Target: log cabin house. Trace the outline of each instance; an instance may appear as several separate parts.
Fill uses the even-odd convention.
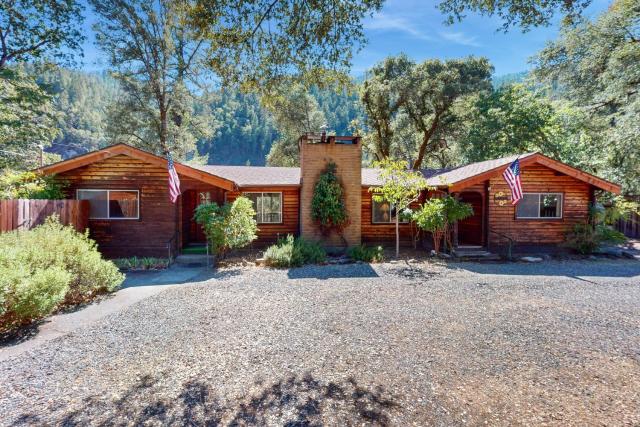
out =
[[[393,210],[388,204],[373,202],[369,188],[380,184],[377,169],[361,168],[362,155],[360,137],[305,135],[300,139],[300,168],[214,165],[196,166],[175,163],[183,191],[175,204],[169,201],[167,159],[124,144],[114,145],[38,169],[45,174],[54,174],[69,183],[68,198],[90,200],[89,232],[107,257],[176,255],[184,247],[205,243],[205,237],[200,226],[193,221],[194,210],[200,203],[232,201],[242,193],[254,201],[259,231],[257,245],[266,245],[289,233],[323,241],[327,246],[367,243],[391,243],[394,238]],[[437,190],[424,191],[417,204],[440,193],[450,193],[473,206],[473,216],[457,224],[454,234],[455,245],[500,250],[511,238],[516,244],[556,247],[564,241],[565,232],[575,224],[588,221],[589,207],[599,190],[620,193],[619,186],[538,153],[529,153],[475,163],[446,170],[422,170],[429,184]],[[342,238],[322,236],[311,217],[311,201],[316,180],[329,161],[334,162],[343,187],[349,221]],[[510,191],[501,173],[517,156],[520,161],[524,198],[514,207],[510,202]],[[403,222],[400,226],[403,243],[410,243],[415,231],[411,224]]]

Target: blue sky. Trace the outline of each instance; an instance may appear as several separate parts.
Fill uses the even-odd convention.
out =
[[[365,20],[365,32],[369,43],[354,57],[352,75],[362,75],[364,71],[387,56],[398,54],[403,52],[418,61],[430,58],[452,58],[472,55],[488,57],[494,66],[496,75],[525,71],[529,68],[528,59],[545,46],[546,42],[555,38],[559,32],[557,23],[549,27],[539,28],[523,33],[517,28],[513,28],[506,35],[497,29],[502,25],[498,18],[489,18],[470,14],[463,22],[450,25],[444,25],[445,17],[438,11],[434,0],[387,0],[379,14]],[[88,71],[99,71],[104,69],[103,55],[94,45],[94,39],[91,27],[94,19],[88,6],[85,11],[86,19],[84,29],[87,40],[84,45],[84,53],[83,68]],[[608,7],[610,0],[594,0],[585,15],[592,18]]]

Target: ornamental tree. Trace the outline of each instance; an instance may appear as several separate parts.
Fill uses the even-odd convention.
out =
[[[434,250],[439,253],[440,242],[444,236],[448,249],[451,250],[453,246],[451,240],[451,228],[456,222],[473,215],[473,209],[470,204],[461,202],[454,197],[448,195],[441,198],[433,198],[427,201],[413,214],[413,218],[419,228],[432,233],[434,244]]]
[[[313,220],[317,222],[323,234],[327,234],[334,230],[341,235],[344,228],[349,222],[343,195],[343,189],[336,174],[336,164],[330,161],[324,171],[320,176],[315,186],[311,206],[311,212]]]
[[[395,218],[396,250],[396,257],[399,257],[399,217],[401,212],[409,208],[410,204],[418,200],[421,191],[428,188],[427,182],[420,172],[406,168],[406,162],[399,160],[386,159],[375,163],[376,167],[380,168],[379,177],[382,182],[381,186],[368,188],[373,195],[373,200],[377,202],[388,202],[396,213]]]

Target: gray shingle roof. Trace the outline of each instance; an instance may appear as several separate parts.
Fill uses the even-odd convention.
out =
[[[233,181],[240,187],[247,186],[255,186],[300,185],[300,168],[296,167],[275,167],[253,166],[198,165],[192,167],[217,176]]]
[[[427,178],[427,181],[430,186],[445,186],[453,184],[502,166],[508,165],[517,158],[522,159],[536,153],[528,153],[523,155],[514,155],[501,158],[478,162],[455,168],[443,172],[437,173]]]
[[[300,185],[301,174],[299,167],[236,166],[210,165],[197,165],[192,167],[234,182],[240,187],[257,186]],[[455,168],[445,169],[425,169],[421,170],[430,186],[444,186],[454,184],[460,181],[505,165],[509,164],[518,157],[525,158],[535,153],[529,153],[521,156],[514,155],[502,158],[479,162]],[[379,176],[379,169],[373,168],[362,168],[362,186],[373,186],[382,185]]]

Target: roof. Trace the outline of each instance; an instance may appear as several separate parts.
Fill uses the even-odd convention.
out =
[[[194,165],[193,167],[205,172],[233,181],[240,187],[255,186],[300,186],[301,175],[299,167],[276,167],[254,166],[235,166],[213,165]]]
[[[167,168],[167,162],[166,158],[159,156],[137,148],[122,143],[107,147],[55,163],[36,169],[36,171],[45,174],[56,174],[61,173],[84,166],[119,155],[126,155],[146,162],[155,165]],[[233,190],[236,186],[234,182],[230,180],[208,173],[203,172],[190,166],[175,162],[175,168],[178,173],[227,190]]]
[[[523,159],[537,153],[528,153],[523,155],[514,155],[501,158],[478,162],[473,163],[448,170],[443,170],[439,173],[434,174],[428,177],[426,176],[428,184],[431,186],[446,186],[455,184],[469,178],[474,177],[497,168],[508,165],[518,158]]]
[[[427,169],[421,170],[429,186],[446,187],[451,191],[457,191],[482,182],[502,172],[504,167],[518,158],[522,167],[530,164],[537,163],[590,184],[603,190],[619,194],[621,190],[620,186],[538,153],[519,154],[470,164],[450,169]],[[227,166],[217,165],[191,166],[175,162],[177,173],[229,190],[233,190],[239,187],[262,186],[299,186],[301,181],[301,173],[298,167]],[[61,173],[118,155],[123,154],[154,164],[166,167],[167,163],[166,158],[123,144],[118,144],[37,169],[40,173],[51,174]],[[377,186],[382,184],[379,177],[379,169],[371,168],[362,168],[362,186]]]

